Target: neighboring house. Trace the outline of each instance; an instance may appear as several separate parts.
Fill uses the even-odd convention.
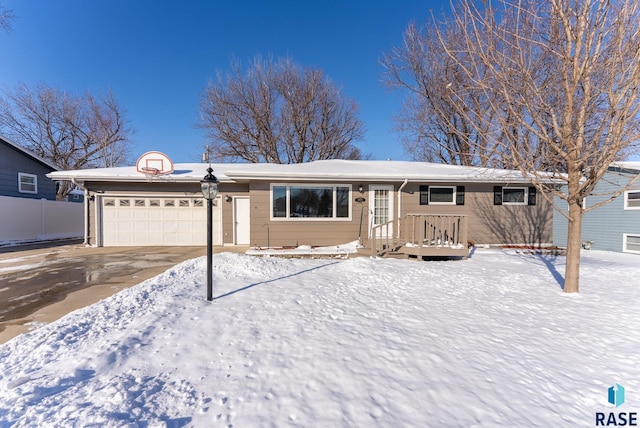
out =
[[[56,200],[56,183],[45,176],[47,174],[58,169],[54,164],[17,145],[5,137],[0,136],[0,196]]]
[[[83,205],[56,201],[56,183],[45,175],[57,169],[55,165],[41,158],[0,135],[0,246],[20,242],[26,242],[65,238],[76,238],[82,236],[84,228]]]
[[[598,250],[633,253],[640,254],[640,179],[637,179],[630,187],[619,196],[607,204],[587,212],[583,217],[582,234],[582,248]],[[626,187],[630,181],[640,175],[640,162],[618,162],[610,166],[608,171],[598,184],[590,196],[584,199],[585,208],[591,206],[610,198],[611,194]],[[553,236],[555,245],[566,247],[567,239],[567,220],[561,213],[555,212],[553,221],[554,225]]]
[[[214,208],[214,244],[262,247],[338,245],[358,240],[371,248],[393,237],[393,245],[404,244],[418,254],[426,246],[460,249],[466,254],[468,242],[479,244],[544,245],[552,242],[552,213],[550,205],[528,183],[519,172],[418,162],[326,160],[300,164],[211,164],[220,184]],[[148,174],[152,167],[125,167],[53,172],[47,176],[57,180],[72,180],[87,190],[86,241],[97,246],[138,245],[206,245],[206,202],[201,195],[200,182],[206,174],[207,164],[172,164],[171,173],[155,175]]]

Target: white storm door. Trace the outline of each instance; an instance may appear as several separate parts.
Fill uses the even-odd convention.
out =
[[[234,245],[250,245],[250,197],[234,197],[233,200],[234,235]]]
[[[370,237],[372,237],[373,231],[373,227],[376,226],[387,223],[393,220],[394,207],[393,204],[393,185],[369,185],[370,217]],[[377,229],[377,237],[393,236],[393,223],[386,228]]]

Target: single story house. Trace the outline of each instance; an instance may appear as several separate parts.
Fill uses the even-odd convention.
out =
[[[640,161],[630,161],[626,162],[617,162],[609,166],[608,171],[597,185],[592,194],[583,201],[583,207],[593,206],[610,198],[612,194],[625,188],[632,179],[637,179],[622,194],[610,202],[584,214],[582,228],[582,242],[583,248],[589,249],[640,254],[640,178],[637,178],[640,173]],[[568,224],[566,219],[560,212],[554,212],[553,231],[554,245],[566,247]]]
[[[353,160],[322,160],[300,164],[210,164],[219,182],[219,193],[214,202],[214,244],[259,247],[319,246],[338,245],[358,240],[366,247],[389,246],[389,239],[415,248],[430,245],[436,247],[449,246],[467,250],[468,243],[496,245],[544,245],[552,242],[552,208],[518,171],[446,165],[421,162]],[[146,166],[124,167],[52,172],[48,176],[55,180],[70,180],[86,189],[86,243],[97,246],[146,245],[206,245],[206,203],[201,193],[200,183],[209,165],[205,163],[172,164],[165,174],[150,165],[162,165],[147,160]]]
[[[13,142],[6,137],[0,136],[0,196],[17,197],[23,198],[56,200],[56,183],[46,178],[46,174],[59,169],[54,164],[38,156]]]

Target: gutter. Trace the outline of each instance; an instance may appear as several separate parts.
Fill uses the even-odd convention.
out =
[[[405,178],[402,185],[399,187],[398,194],[398,218],[397,235],[397,239],[400,239],[401,213],[402,209],[402,199],[401,197],[402,191],[407,184],[408,184],[409,180]]]

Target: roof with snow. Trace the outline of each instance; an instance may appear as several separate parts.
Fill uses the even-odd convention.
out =
[[[215,176],[222,182],[244,182],[258,180],[285,181],[289,180],[302,181],[330,181],[343,180],[401,182],[405,180],[439,182],[469,182],[524,183],[529,182],[520,171],[438,164],[425,162],[361,160],[320,160],[301,164],[240,163],[226,164],[210,164]],[[142,173],[138,172],[135,166],[103,168],[53,172],[47,176],[56,180],[74,180],[79,182],[92,181],[113,181],[142,182],[148,178]],[[165,176],[169,181],[184,182],[199,182],[206,175],[209,164],[203,163],[175,163],[173,172]]]
[[[618,161],[620,162],[615,162],[610,165],[611,167],[618,168],[626,170],[631,170],[640,172],[640,161]]]

